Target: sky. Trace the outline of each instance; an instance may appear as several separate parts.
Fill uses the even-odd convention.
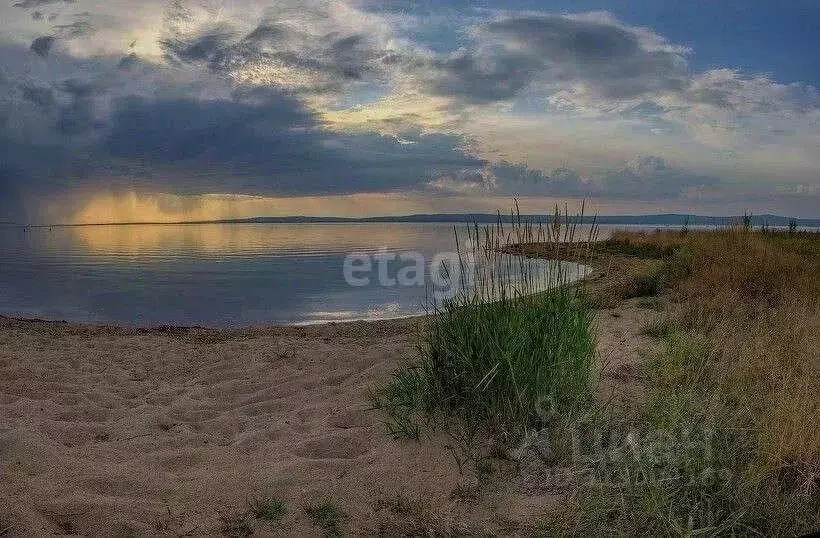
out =
[[[820,218],[820,3],[810,0],[785,2],[681,0],[469,1],[177,0],[1,0],[0,19],[0,222],[59,223],[197,220],[272,215],[328,215],[351,216],[480,211],[508,208],[516,196],[525,212],[549,212],[555,202],[575,207],[585,199],[588,210],[602,214],[691,213],[725,215],[755,212]]]

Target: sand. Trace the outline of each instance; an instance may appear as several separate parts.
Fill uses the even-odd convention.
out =
[[[368,391],[415,354],[417,319],[234,331],[176,328],[134,329],[0,318],[0,536],[63,534],[110,536],[157,535],[219,535],[223,518],[246,511],[248,500],[270,493],[286,501],[287,513],[279,523],[253,522],[256,535],[322,535],[303,507],[328,497],[346,512],[343,533],[368,535],[412,530],[414,524],[487,529],[504,534],[521,530],[521,524],[534,521],[555,498],[556,493],[524,491],[512,466],[478,487],[468,474],[461,475],[450,447],[453,440],[442,433],[416,441],[396,440],[386,434],[380,413],[369,410]],[[627,303],[595,313],[600,357],[607,365],[600,391],[631,393],[640,389],[637,355],[653,343],[639,334],[644,321],[658,314]]]

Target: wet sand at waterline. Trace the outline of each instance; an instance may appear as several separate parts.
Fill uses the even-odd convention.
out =
[[[0,532],[11,536],[58,533],[88,535],[220,534],[221,519],[246,511],[249,500],[269,494],[285,500],[287,512],[278,524],[255,523],[255,534],[322,534],[303,510],[306,505],[329,498],[345,511],[344,532],[371,534],[408,525],[407,519],[422,518],[446,528],[476,526],[500,531],[538,516],[559,493],[523,487],[522,477],[499,476],[483,486],[474,499],[453,493],[472,488],[470,476],[461,475],[443,434],[417,441],[395,440],[385,433],[381,414],[369,409],[368,390],[387,379],[395,367],[414,358],[419,318],[385,321],[228,331],[180,328],[134,329],[0,318]],[[626,303],[613,310],[596,311],[600,359],[608,365],[601,389],[637,390],[633,375],[638,351],[653,345],[638,332],[653,313]],[[397,498],[408,499],[415,508],[404,513],[390,503]]]

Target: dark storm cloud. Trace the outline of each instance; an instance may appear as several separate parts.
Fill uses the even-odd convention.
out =
[[[137,66],[141,63],[139,56],[135,53],[129,53],[129,54],[121,58],[117,65],[119,69],[127,70],[133,68]]]
[[[213,29],[189,39],[172,38],[164,39],[160,43],[164,50],[167,58],[183,63],[205,63],[215,69],[219,67],[234,45],[234,34],[225,26]]]
[[[22,142],[11,139],[0,133],[0,221],[7,220],[25,223],[29,215],[26,210],[36,208],[38,204],[60,190],[73,185],[73,181],[84,174],[85,159],[74,154],[65,147],[40,145],[29,142]]]
[[[96,121],[94,111],[93,104],[89,99],[83,98],[75,98],[67,105],[61,107],[59,111],[59,117],[55,125],[57,132],[66,136],[77,136],[89,134],[96,129],[105,127],[105,122]]]
[[[0,94],[5,98],[0,103],[0,115],[11,119],[5,130],[0,125],[0,137],[5,135],[28,144],[58,144],[69,143],[64,137],[72,137],[71,143],[78,142],[77,137],[93,136],[106,127],[111,91],[129,91],[123,79],[116,79],[116,73],[110,73],[114,68],[113,59],[109,59],[102,66],[93,61],[93,68],[87,72],[83,72],[82,66],[92,67],[92,63],[78,64],[80,68],[65,71],[76,76],[61,79],[54,77],[50,80],[26,75],[10,78],[0,84]],[[55,57],[49,69],[59,65],[65,55]],[[0,48],[0,58],[12,52],[8,49]]]
[[[546,84],[583,83],[601,97],[613,99],[631,98],[654,92],[681,90],[687,86],[686,63],[682,54],[668,47],[648,47],[639,31],[606,20],[576,19],[554,14],[509,18],[484,24],[476,30],[476,46],[468,51],[461,51],[450,58],[429,63],[428,81],[433,91],[442,95],[457,95],[470,102],[486,102],[510,99],[535,80]]]
[[[695,193],[700,189],[717,185],[721,182],[714,178],[691,173],[675,168],[660,157],[654,156],[644,156],[632,160],[625,168],[605,174],[600,180],[600,184],[605,194],[614,197],[637,198],[671,198]]]
[[[581,176],[575,171],[564,168],[555,169],[548,174],[536,169],[532,169],[523,164],[515,164],[502,161],[492,166],[491,170],[496,180],[496,188],[504,193],[517,195],[536,194],[560,196],[582,196],[591,195],[595,187],[582,181]]]
[[[415,186],[437,174],[466,167],[482,167],[485,161],[466,156],[460,148],[460,138],[444,135],[422,135],[412,144],[400,144],[395,138],[374,134],[352,134],[330,133],[322,130],[311,113],[292,99],[274,92],[253,92],[237,96],[236,100],[204,102],[186,99],[163,101],[127,99],[119,103],[112,119],[112,129],[103,147],[115,158],[155,171],[167,170],[169,175],[184,177],[168,187],[187,193],[202,192],[231,192],[285,194],[347,193],[388,190]]]
[[[21,95],[24,100],[37,106],[46,118],[51,119],[54,130],[57,134],[65,136],[74,136],[91,134],[95,129],[103,128],[105,123],[95,118],[97,114],[94,101],[95,93],[103,90],[82,79],[70,78],[49,86],[44,86],[29,84],[23,84],[20,88]]]
[[[18,2],[14,3],[12,6],[25,9],[38,8],[44,6],[62,3],[69,4],[74,4],[78,0],[25,0]]]
[[[93,32],[92,18],[91,14],[87,12],[82,12],[84,13],[75,14],[74,19],[71,23],[55,25],[53,28],[54,32],[63,39],[73,39],[87,35]]]
[[[509,99],[515,96],[532,81],[534,73],[539,67],[539,62],[533,58],[517,55],[502,56],[489,58],[479,58],[469,53],[460,53],[452,57],[432,62],[432,68],[436,74],[429,79],[431,92],[446,96],[456,96],[474,103],[483,103]]]
[[[434,188],[458,192],[481,191],[486,193],[516,196],[538,195],[545,196],[594,197],[638,199],[670,199],[696,195],[699,189],[722,185],[720,180],[687,172],[676,168],[658,156],[644,156],[632,160],[623,168],[585,179],[575,171],[567,168],[559,168],[547,173],[519,164],[503,161],[491,165],[481,173],[457,173],[441,176],[428,184]]]
[[[307,74],[311,79],[311,84],[294,90],[306,93],[325,93],[338,91],[346,82],[363,80],[366,76],[381,77],[389,63],[389,54],[378,41],[364,33],[348,33],[330,32],[317,36],[307,27],[282,23],[274,19],[264,19],[250,32],[242,32],[224,24],[217,24],[192,35],[176,30],[169,33],[160,43],[168,60],[180,64],[205,64],[212,72],[225,73],[248,66],[257,67],[273,66],[294,69]],[[178,23],[185,20],[183,15],[177,14],[174,21]]]
[[[59,84],[59,88],[65,93],[75,98],[89,98],[95,90],[95,85],[90,82],[89,81],[77,78],[70,78],[63,81]]]
[[[13,119],[0,125],[0,168],[3,177],[4,211],[24,200],[35,208],[42,197],[51,199],[63,192],[129,188],[184,194],[221,193],[309,195],[316,194],[371,192],[415,188],[437,175],[467,168],[481,169],[487,163],[465,153],[461,136],[409,133],[400,138],[372,133],[348,133],[328,131],[322,122],[294,96],[270,89],[241,89],[228,96],[199,90],[199,85],[177,85],[171,80],[150,78],[165,75],[155,70],[123,71],[112,57],[103,65],[90,64],[85,75],[49,82],[0,80],[7,102],[0,102],[0,115]],[[143,80],[155,80],[150,84],[160,84],[166,97],[158,98],[153,91],[140,98],[128,93],[143,86]],[[354,39],[337,45],[341,52],[357,45]],[[21,120],[31,131],[20,133]],[[140,60],[132,58],[126,66]]]
[[[22,216],[21,205],[19,197],[18,186],[10,170],[5,169],[0,167],[0,223],[5,222],[14,222]]]
[[[56,40],[54,36],[43,36],[37,38],[33,40],[30,46],[30,50],[39,55],[44,57],[48,55]]]
[[[41,109],[46,110],[50,110],[55,104],[55,98],[53,88],[26,84],[21,87],[23,98],[36,105]]]

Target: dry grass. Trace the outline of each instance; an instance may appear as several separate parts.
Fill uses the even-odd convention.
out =
[[[792,535],[820,529],[820,269],[820,234],[753,231],[737,227],[714,231],[616,233],[606,244],[606,252],[641,253],[662,261],[651,269],[663,282],[664,293],[671,300],[669,315],[657,336],[665,340],[665,350],[649,360],[650,384],[642,422],[634,425],[643,437],[655,438],[660,431],[675,442],[660,447],[665,459],[648,464],[641,447],[619,462],[629,476],[641,476],[639,481],[595,486],[581,492],[582,501],[561,516],[561,532],[593,532],[608,524],[617,533],[645,532],[678,535],[697,533]],[[701,482],[702,477],[717,470],[720,479]]]
[[[820,361],[820,234],[763,233],[730,228],[711,232],[632,234],[632,241],[690,249],[692,253],[689,275],[680,281],[672,293],[680,304],[677,315],[679,325],[687,329],[707,333],[713,346],[711,379],[756,413],[760,426],[761,454],[776,465],[792,462],[817,465],[820,458]]]

